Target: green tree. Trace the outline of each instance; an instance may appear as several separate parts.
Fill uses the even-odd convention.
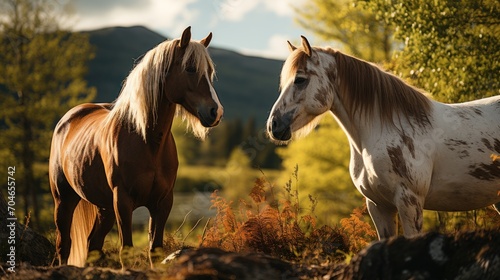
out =
[[[395,54],[392,68],[398,75],[411,79],[412,83],[432,93],[435,99],[446,102],[460,102],[500,94],[500,2],[496,0],[448,0],[440,1],[428,0],[404,1],[368,0],[368,7],[377,15],[377,20],[382,20],[391,25],[397,30],[395,37],[404,42],[404,48]]]
[[[306,137],[292,142],[287,147],[278,149],[278,154],[283,158],[283,166],[285,170],[282,180],[286,180],[290,178],[289,174],[298,166],[297,184],[300,202],[308,201],[308,194],[317,200],[316,213],[320,221],[327,223],[338,223],[341,218],[348,217],[354,208],[363,205],[362,197],[353,185],[349,172],[350,149],[346,135],[333,118],[329,115],[323,118],[318,128]]]
[[[179,161],[181,165],[188,164],[195,164],[197,160],[200,156],[200,147],[203,143],[199,139],[195,138],[192,134],[187,132],[186,125],[180,118],[175,118],[172,127],[172,131],[176,144],[178,155]]]
[[[31,225],[36,225],[39,219],[38,197],[42,191],[47,192],[46,165],[49,154],[50,141],[55,121],[74,105],[92,100],[96,91],[88,87],[84,79],[86,64],[93,55],[87,36],[62,30],[59,26],[57,20],[62,10],[56,0],[9,0],[0,2],[0,127],[2,134],[0,138],[0,154],[2,170],[7,170],[7,166],[16,166],[16,178],[17,194],[24,208],[24,214],[32,213]]]
[[[357,0],[313,0],[311,1],[305,1],[303,5],[295,8],[297,15],[297,20],[304,28],[312,31],[322,39],[340,44],[345,51],[353,55],[367,60],[376,62],[389,61],[396,43],[393,42],[393,27],[384,20],[377,18],[375,13],[365,7],[365,3]]]
[[[251,184],[253,180],[253,174],[251,166],[251,161],[247,154],[239,147],[235,147],[228,158],[227,163],[223,172],[225,180],[224,185],[223,192],[225,197],[230,200],[235,201],[243,198],[247,196],[249,192],[249,184]]]

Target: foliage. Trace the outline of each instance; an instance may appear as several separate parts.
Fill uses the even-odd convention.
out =
[[[245,122],[237,118],[230,120],[225,120],[210,132],[209,138],[201,142],[185,132],[184,124],[177,120],[173,124],[172,129],[178,148],[179,157],[182,164],[217,166],[227,166],[229,158],[235,149],[241,150],[250,161],[250,167],[269,168],[279,168],[280,160],[275,152],[276,146],[268,141],[264,130],[257,130],[255,126],[255,118],[250,118]]]
[[[230,155],[227,163],[226,168],[230,170],[234,169],[245,168],[251,168],[251,164],[250,160],[245,152],[239,147],[238,147],[234,149],[233,150]]]
[[[349,215],[353,208],[361,206],[364,203],[362,197],[353,185],[349,172],[349,156],[350,150],[346,135],[332,117],[327,116],[322,119],[318,128],[305,138],[293,141],[286,147],[278,150],[278,154],[282,157],[284,169],[288,171],[294,170],[295,166],[299,165],[299,174],[301,192],[310,194],[318,199],[318,204],[316,211],[319,220],[324,223],[331,224],[335,224],[339,222],[341,218]],[[304,202],[309,198],[305,195],[300,195],[299,200]],[[285,180],[288,176],[283,175],[282,180]]]
[[[414,84],[431,92],[436,99],[446,102],[461,102],[494,95],[500,93],[500,81],[497,76],[500,71],[500,2],[493,0],[480,0],[460,1],[450,0],[442,1],[426,0],[393,2],[386,0],[368,0],[370,9],[377,14],[377,20],[383,20],[394,27],[396,31],[395,37],[404,42],[403,50],[395,54],[393,64],[394,72],[406,78],[410,78]]]
[[[282,197],[278,196],[280,192],[263,177],[257,180],[249,195],[252,201],[240,200],[238,207],[233,209],[233,203],[221,197],[216,190],[212,196],[212,203],[217,213],[209,227],[201,237],[200,246],[209,247],[215,247],[230,251],[241,252],[262,252],[272,256],[291,261],[304,261],[322,264],[336,260],[343,259],[351,248],[356,250],[360,248],[358,244],[363,244],[356,238],[366,238],[369,231],[365,230],[349,230],[355,224],[364,229],[371,227],[359,219],[355,221],[345,229],[327,226],[319,226],[315,214],[316,201],[310,196],[310,208],[306,211],[302,207],[298,199],[298,191],[288,184],[283,188]],[[348,238],[346,233],[354,234]],[[349,242],[359,242],[354,244]]]
[[[297,15],[297,19],[300,25],[316,34],[321,38],[328,41],[333,40],[337,44],[341,45],[345,52],[350,53],[355,56],[371,61],[381,62],[390,60],[393,48],[396,46],[393,40],[393,27],[382,19],[376,17],[376,13],[368,9],[366,9],[364,3],[356,0],[343,0],[339,1],[325,0],[314,0],[312,1],[305,1],[302,6],[295,8]]]
[[[377,237],[376,231],[367,223],[362,219],[367,209],[365,204],[362,208],[355,208],[351,214],[349,218],[345,218],[341,219],[340,223],[345,234],[348,238],[350,246],[349,249],[352,252],[358,252],[362,249],[366,247],[373,239]]]
[[[85,35],[68,33],[60,29],[57,20],[61,12],[58,8],[58,2],[50,0],[15,0],[1,2],[0,23],[0,91],[0,110],[2,137],[0,138],[2,162],[2,169],[6,170],[6,165],[16,165],[16,176],[24,179],[17,181],[18,192],[24,205],[25,215],[33,208],[38,209],[37,197],[41,191],[40,186],[44,185],[47,190],[46,172],[36,172],[34,165],[38,162],[47,162],[52,129],[57,118],[74,105],[92,100],[95,94],[94,90],[87,87],[84,77],[88,60],[92,58],[92,50]],[[39,221],[35,211],[31,224],[35,225]]]
[[[436,231],[442,233],[447,233],[454,234],[460,232],[467,231],[496,230],[500,229],[500,214],[491,207],[484,208],[470,211],[454,212],[446,212],[424,211],[424,225],[426,225],[429,231]]]

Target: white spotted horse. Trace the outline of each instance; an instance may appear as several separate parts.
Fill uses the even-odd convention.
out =
[[[280,84],[281,92],[269,115],[267,129],[272,140],[279,144],[307,134],[316,124],[323,113],[330,112],[340,125],[348,137],[351,153],[350,174],[357,189],[365,197],[369,213],[376,227],[379,239],[397,235],[397,213],[401,221],[405,236],[410,237],[422,232],[423,209],[442,211],[467,211],[494,204],[498,212],[500,204],[500,162],[492,159],[492,155],[500,154],[500,96],[491,97],[458,104],[445,104],[430,99],[420,90],[407,84],[402,80],[372,64],[329,48],[311,47],[306,38],[302,36],[302,46],[298,48],[289,43],[291,53],[283,65]]]

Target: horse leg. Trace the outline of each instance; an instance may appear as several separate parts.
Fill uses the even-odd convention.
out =
[[[414,194],[409,194],[407,193],[399,199],[396,203],[396,205],[404,232],[404,237],[413,237],[421,233],[423,224],[423,200]]]
[[[113,190],[113,200],[114,210],[116,218],[120,240],[122,245],[120,251],[120,261],[123,268],[130,267],[133,263],[134,259],[133,255],[132,226],[132,222],[133,202],[129,195],[119,187],[115,187]]]
[[[115,220],[115,214],[113,209],[107,208],[99,208],[98,212],[91,235],[89,237],[89,253],[94,252],[92,251],[97,251],[98,255],[98,259],[101,259],[104,255],[102,251],[103,244],[106,236],[112,228],[114,224]]]
[[[396,215],[397,211],[396,208],[388,207],[380,205],[376,205],[372,200],[366,199],[367,208],[370,215],[375,225],[377,232],[379,240],[382,239],[391,237],[396,235]]]
[[[149,234],[150,244],[150,262],[152,268],[153,264],[158,262],[162,256],[163,238],[164,230],[166,222],[171,210],[173,202],[173,191],[170,191],[166,196],[166,197],[158,202],[153,204],[153,206],[148,207],[150,214]]]
[[[56,227],[56,249],[59,261],[59,265],[63,265],[67,264],[70,253],[72,241],[70,235],[73,216],[73,213],[81,198],[72,190],[63,197],[54,190],[54,199],[55,203],[54,214],[54,219]],[[67,188],[71,188],[69,184]]]

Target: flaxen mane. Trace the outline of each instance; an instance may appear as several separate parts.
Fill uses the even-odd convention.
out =
[[[431,102],[421,91],[407,84],[399,78],[382,70],[378,67],[372,64],[341,53],[330,49],[325,51],[334,55],[337,66],[337,76],[340,81],[339,86],[339,93],[352,117],[358,112],[369,120],[376,107],[382,121],[394,125],[394,116],[403,117],[407,117],[413,120],[420,126],[424,126],[429,124],[428,116],[431,109]]]
[[[113,107],[107,117],[106,122],[108,127],[118,127],[122,125],[126,126],[130,131],[137,131],[146,141],[146,130],[148,126],[156,123],[159,99],[160,99],[165,78],[174,59],[175,48],[179,43],[179,39],[167,41],[160,44],[156,47],[145,54],[143,58],[138,62],[125,81],[120,94],[114,103]],[[214,65],[208,54],[207,50],[202,44],[191,42],[186,47],[185,53],[182,62],[182,68],[184,69],[189,65],[195,66],[200,79],[206,72],[212,80],[214,73]],[[179,105],[177,105],[177,114],[187,121],[189,127],[197,137],[204,138],[208,129],[202,126],[198,119],[190,114]]]
[[[340,97],[344,103],[347,110],[352,118],[358,114],[367,120],[372,119],[375,108],[379,112],[381,121],[394,126],[394,117],[397,116],[397,118],[406,117],[415,121],[420,126],[429,124],[428,116],[431,109],[431,103],[427,96],[421,91],[407,84],[399,78],[382,70],[378,67],[370,63],[341,53],[329,48],[320,48],[314,47],[315,52],[323,52],[332,55],[335,59],[337,69],[331,78],[338,79],[337,83]],[[298,69],[304,68],[307,64],[308,55],[302,51],[296,51],[286,60],[281,73],[281,80],[280,85],[282,89],[289,83],[289,79],[293,78]]]

